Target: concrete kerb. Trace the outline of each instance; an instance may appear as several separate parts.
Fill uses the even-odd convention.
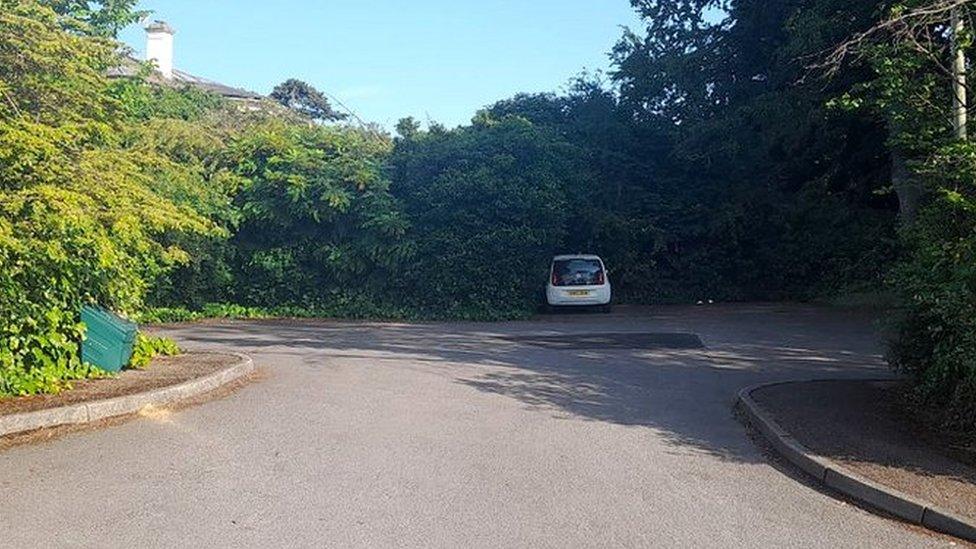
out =
[[[136,413],[149,406],[163,406],[189,399],[214,390],[252,373],[255,367],[252,359],[248,355],[229,353],[238,359],[235,363],[214,373],[176,385],[125,396],[18,414],[0,416],[0,437],[42,429],[70,425],[79,425],[104,419]]]
[[[763,410],[752,397],[752,393],[758,390],[789,383],[802,383],[804,380],[761,384],[745,388],[738,393],[737,405],[744,413],[747,419],[782,457],[814,478],[820,483],[856,500],[912,523],[970,541],[976,541],[976,524],[925,502],[891,488],[876,483],[844,468],[832,460],[817,455],[797,441]]]

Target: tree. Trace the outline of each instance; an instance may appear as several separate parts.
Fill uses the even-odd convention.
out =
[[[709,37],[720,30],[702,19],[701,13],[710,2],[662,2],[651,0],[643,2],[633,1],[647,23],[646,35],[628,29],[611,53],[615,69],[612,75],[623,100],[635,114],[645,118],[661,116],[677,121],[687,118],[703,116],[701,109],[709,107],[711,95],[716,91],[707,85],[717,81],[718,75],[708,73],[717,68],[707,60],[717,41]]]
[[[204,183],[195,173],[144,147],[135,136],[123,99],[112,95],[113,85],[103,73],[117,58],[114,42],[64,30],[61,19],[54,11],[31,0],[0,0],[0,264],[0,395],[60,391],[70,381],[90,373],[78,353],[84,329],[78,322],[81,305],[95,303],[131,314],[142,309],[148,289],[159,276],[186,258],[186,252],[174,243],[182,234],[210,235],[216,228],[192,207],[176,200],[178,184],[194,190]],[[149,132],[156,139],[163,132]]]
[[[917,0],[896,5],[886,11],[880,21],[834,46],[826,57],[813,64],[812,68],[832,78],[850,66],[866,65],[873,70],[872,77],[852,86],[838,103],[848,108],[871,110],[885,119],[888,128],[892,162],[892,187],[899,197],[902,221],[909,226],[924,205],[926,190],[913,172],[912,165],[922,161],[934,148],[956,139],[965,139],[967,132],[968,105],[966,99],[966,49],[972,45],[965,23],[973,14],[972,0]]]
[[[800,297],[871,279],[880,284],[882,261],[891,255],[892,198],[878,194],[889,169],[883,124],[873,115],[828,109],[826,102],[846,89],[847,81],[827,86],[802,82],[807,71],[803,57],[822,51],[850,33],[874,23],[876,3],[839,0],[725,1],[709,0],[633,0],[646,25],[643,33],[627,32],[614,51],[612,79],[619,92],[619,107],[634,124],[616,124],[616,135],[635,135],[646,150],[634,149],[627,157],[644,163],[645,178],[635,168],[622,196],[645,197],[644,216],[654,219],[655,245],[663,249],[649,255],[652,273],[670,272],[657,286],[674,279],[677,291],[705,291],[720,299]],[[855,81],[867,79],[865,72],[849,71],[842,76]],[[843,243],[838,242],[836,231],[846,235]]]
[[[317,122],[341,121],[347,119],[348,115],[334,110],[329,101],[321,92],[309,84],[298,79],[290,79],[275,87],[271,94],[271,98],[283,105]]]
[[[913,377],[912,402],[930,425],[969,445],[976,435],[976,302],[976,145],[966,139],[968,108],[963,91],[968,69],[965,62],[974,49],[969,23],[976,14],[976,3],[971,0],[917,0],[900,3],[885,11],[877,24],[842,41],[818,67],[832,74],[852,64],[863,63],[875,70],[872,78],[850,89],[842,101],[845,106],[872,111],[888,121],[890,147],[902,157],[901,177],[893,182],[903,198],[905,222],[901,230],[902,257],[890,276],[893,288],[901,299],[889,353],[890,364]],[[910,180],[911,186],[899,185]]]
[[[395,128],[397,135],[402,139],[410,139],[416,136],[419,132],[422,124],[413,117],[406,117],[399,120]]]
[[[67,18],[65,24],[66,28],[95,36],[110,38],[115,38],[122,29],[129,25],[139,21],[151,13],[147,10],[137,10],[138,0],[43,0],[42,3],[48,5],[58,14]]]
[[[473,318],[501,318],[529,315],[537,304],[548,259],[563,248],[568,228],[567,189],[584,187],[588,173],[579,150],[559,136],[552,128],[537,127],[523,118],[509,117],[499,120],[486,119],[470,126],[417,132],[398,140],[389,167],[392,194],[401,204],[413,227],[409,235],[416,253],[398,270],[392,294],[405,301],[407,305],[428,315]]]
[[[364,130],[340,127],[297,125],[272,121],[253,128],[235,141],[230,151],[236,174],[245,180],[233,200],[242,217],[232,241],[238,257],[239,297],[250,304],[272,306],[281,304],[330,305],[341,296],[363,296],[383,283],[405,253],[402,241],[408,224],[390,195],[382,164],[391,144]]]

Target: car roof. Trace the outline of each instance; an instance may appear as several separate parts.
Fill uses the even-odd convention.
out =
[[[577,259],[592,260],[598,260],[602,261],[601,257],[594,255],[576,254],[574,255],[559,255],[554,257],[552,261],[561,261]]]

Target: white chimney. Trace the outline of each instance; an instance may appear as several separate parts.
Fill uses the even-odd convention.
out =
[[[158,70],[164,78],[169,79],[173,77],[173,36],[175,32],[173,28],[163,21],[155,21],[144,28],[147,34],[146,55],[146,60],[154,62]]]

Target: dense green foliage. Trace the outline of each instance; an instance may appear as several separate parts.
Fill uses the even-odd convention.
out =
[[[31,2],[4,0],[0,5],[0,117],[0,329],[0,394],[60,390],[66,380],[88,375],[88,367],[80,363],[78,347],[83,328],[78,321],[80,304],[97,302],[124,312],[138,310],[153,279],[185,258],[183,250],[165,243],[169,235],[205,235],[215,230],[206,217],[163,196],[162,181],[184,169],[142,146],[132,137],[140,130],[138,121],[128,121],[122,103],[114,96],[115,85],[103,76],[107,68],[118,62],[113,42],[65,32],[53,11]]]
[[[954,435],[976,438],[976,146],[953,132],[951,74],[946,71],[954,52],[948,31],[952,7],[968,25],[958,43],[970,59],[975,53],[972,38],[972,22],[976,9],[969,3],[912,0],[892,7],[886,14],[884,32],[873,33],[855,45],[861,56],[855,61],[873,68],[873,77],[852,88],[839,102],[846,107],[868,110],[885,119],[891,129],[888,144],[896,157],[906,164],[904,178],[893,182],[904,206],[909,206],[902,232],[903,254],[889,280],[899,294],[902,305],[894,323],[895,331],[889,355],[892,364],[916,380],[912,398],[925,417]]]
[[[289,79],[274,88],[269,97],[282,105],[314,121],[321,122],[345,120],[349,115],[335,111],[328,99],[324,94],[306,82],[296,79]]]
[[[939,424],[952,432],[976,436],[976,194],[973,190],[976,149],[967,144],[964,151],[957,149],[950,152],[967,163],[965,190],[935,198],[924,207],[915,225],[905,230],[906,258],[894,273],[894,280],[903,295],[905,306],[897,326],[898,332],[891,348],[890,358],[894,366],[912,375],[917,382],[914,399]],[[946,184],[940,176],[938,184]]]
[[[136,9],[137,0],[45,0],[44,4],[49,7],[61,17],[60,21],[65,28],[75,32],[108,38],[113,38],[125,27],[140,20],[150,12]]]
[[[744,297],[805,297],[804,287],[818,294],[885,279],[902,303],[895,321],[890,356],[892,364],[916,379],[915,399],[932,419],[958,432],[976,433],[976,205],[975,148],[952,133],[951,14],[956,11],[967,28],[957,43],[972,57],[972,2],[929,0],[851,2],[838,0],[789,0],[772,3],[749,0],[633,0],[649,25],[645,35],[629,33],[615,51],[620,102],[645,125],[664,119],[672,121],[673,149],[683,190],[666,192],[669,197],[690,196],[706,209],[701,230],[692,240],[704,245],[695,262],[711,270],[710,277]],[[894,223],[896,210],[901,214],[898,235]],[[684,280],[695,283],[694,267]]]
[[[410,132],[400,138],[389,166],[395,193],[412,225],[413,254],[392,273],[394,293],[415,309],[462,317],[511,317],[530,312],[539,301],[540,281],[546,278],[547,261],[566,239],[569,193],[586,181],[585,170],[574,148],[552,132],[518,119],[493,120],[483,119],[468,127],[450,131]]]
[[[234,240],[239,277],[238,296],[247,303],[267,306],[286,303],[313,303],[327,296],[345,295],[370,286],[385,278],[387,270],[395,267],[402,254],[401,239],[406,229],[406,222],[391,200],[381,168],[390,145],[363,132],[327,127],[271,123],[258,127],[234,142],[230,152],[236,173],[244,182],[235,197],[234,204],[241,217]]]
[[[140,332],[136,336],[133,349],[133,353],[128,367],[134,369],[143,369],[149,366],[154,358],[158,356],[175,356],[180,354],[180,349],[174,341],[162,337],[150,336]]]
[[[870,113],[831,108],[828,101],[865,77],[862,71],[848,71],[838,81],[801,83],[808,72],[802,57],[822,51],[871,21],[876,8],[823,1],[817,3],[794,1],[769,6],[758,2],[634,2],[649,25],[644,36],[628,31],[614,52],[615,70],[609,83],[584,75],[564,94],[520,95],[488,107],[475,121],[520,118],[570,144],[584,184],[567,186],[565,237],[556,247],[567,252],[586,250],[603,255],[614,269],[616,293],[628,301],[648,302],[704,300],[801,299],[878,287],[896,248],[894,196],[884,193],[889,171],[885,125]],[[717,22],[709,10],[727,8],[727,18]],[[823,18],[837,18],[836,24],[823,25]]]

